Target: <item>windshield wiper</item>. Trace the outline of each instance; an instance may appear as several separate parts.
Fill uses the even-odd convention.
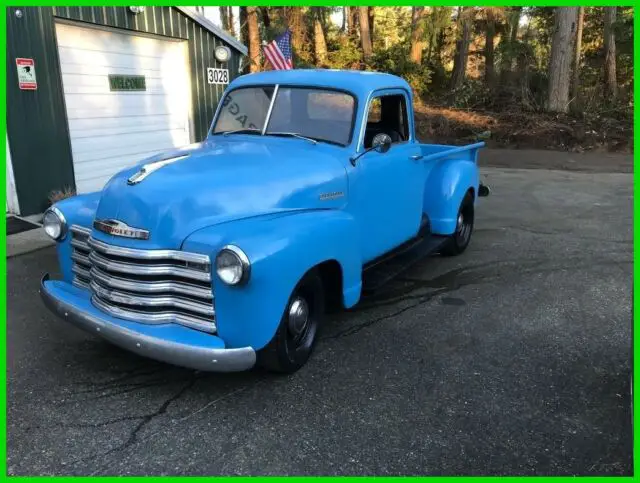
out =
[[[243,129],[238,129],[234,130],[215,133],[213,134],[221,134],[224,136],[226,136],[230,134],[243,133],[261,133],[261,130],[256,128],[241,128]]]
[[[316,143],[317,145],[317,140],[313,139],[314,138],[307,137],[297,133],[289,132],[268,132],[265,134],[269,135],[280,136],[287,136],[294,137],[308,141],[315,145]]]

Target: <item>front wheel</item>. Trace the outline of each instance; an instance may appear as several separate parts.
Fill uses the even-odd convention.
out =
[[[308,360],[313,350],[317,337],[317,332],[325,311],[325,301],[323,283],[318,273],[314,270],[306,274],[297,285],[290,298],[284,312],[277,330],[270,343],[258,352],[258,363],[263,367],[273,372],[292,373],[301,368]]]
[[[456,231],[450,238],[443,249],[442,254],[446,256],[453,256],[458,255],[464,252],[470,242],[473,230],[474,220],[474,199],[472,193],[468,192],[465,196],[460,206],[457,216]]]

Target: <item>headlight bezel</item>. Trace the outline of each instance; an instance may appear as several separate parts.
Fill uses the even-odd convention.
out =
[[[53,240],[57,242],[64,240],[67,234],[68,230],[68,225],[66,219],[61,211],[54,206],[47,209],[43,215],[42,224],[44,230],[47,235]],[[48,214],[52,214],[57,218],[60,225],[60,232],[57,237],[52,236],[47,230],[46,227],[47,225],[45,221]]]
[[[250,278],[251,268],[251,264],[246,254],[236,245],[229,244],[222,247],[218,252],[215,259],[215,268],[216,274],[221,281],[227,285],[232,286],[240,286],[246,284]],[[230,281],[221,276],[219,267],[218,266],[218,262],[221,256],[226,253],[231,254],[237,261],[241,269],[241,276],[236,280]]]

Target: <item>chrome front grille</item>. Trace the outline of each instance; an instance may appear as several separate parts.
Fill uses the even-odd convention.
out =
[[[92,238],[91,230],[73,224],[70,229],[71,234],[73,285],[92,291],[92,301],[95,306],[115,317],[147,323],[175,322],[208,332],[216,332],[214,302],[211,280],[210,258],[205,255],[172,250],[141,250],[114,246]]]

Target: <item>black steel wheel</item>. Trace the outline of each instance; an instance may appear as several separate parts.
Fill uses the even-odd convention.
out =
[[[443,249],[441,254],[448,256],[454,256],[463,253],[469,244],[472,236],[474,221],[474,199],[472,193],[468,192],[461,203],[457,216],[456,229],[454,233]]]
[[[292,373],[298,370],[307,362],[314,348],[319,327],[325,312],[325,298],[322,280],[314,269],[305,275],[297,285],[292,294],[285,309],[276,333],[268,345],[258,352],[258,363],[263,367],[271,371],[283,373]]]

